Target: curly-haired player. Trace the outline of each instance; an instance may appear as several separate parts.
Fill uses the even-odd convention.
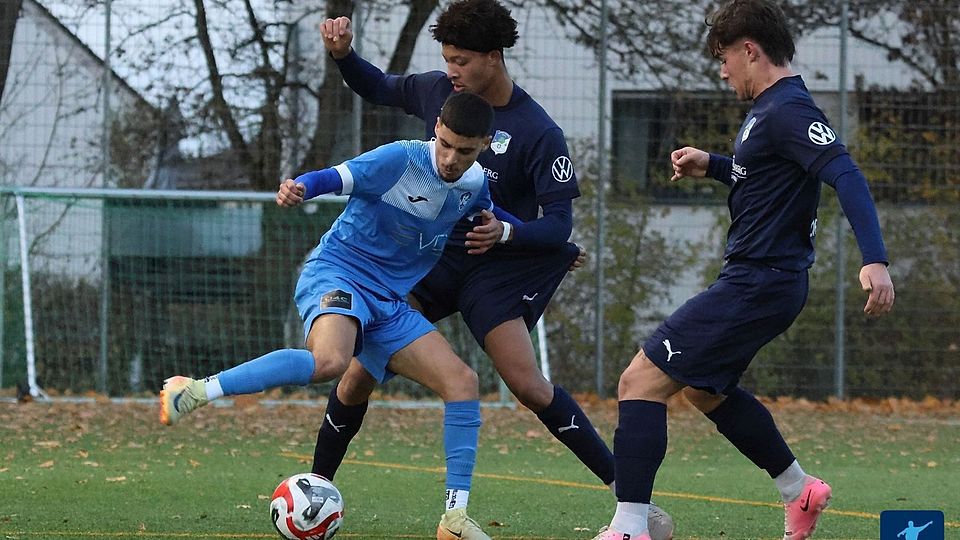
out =
[[[535,100],[511,79],[504,61],[504,52],[518,40],[517,23],[508,10],[496,0],[461,0],[449,4],[431,27],[433,37],[440,43],[447,70],[401,76],[385,74],[351,50],[352,34],[349,18],[328,19],[320,26],[323,40],[349,87],[370,102],[397,107],[423,120],[427,139],[434,136],[433,127],[443,101],[451,92],[471,91],[490,101],[495,110],[491,147],[477,158],[489,178],[492,198],[497,205],[525,222],[503,233],[500,244],[483,255],[470,254],[476,243],[484,240],[490,231],[463,221],[457,225],[437,266],[412,291],[412,303],[419,304],[428,320],[436,321],[458,312],[513,394],[605,484],[614,487],[614,463],[612,454],[576,401],[564,389],[549,382],[540,372],[529,333],[580,251],[567,241],[572,230],[572,200],[581,194],[562,130]],[[337,471],[350,440],[359,430],[375,380],[354,361],[330,396],[324,421],[319,431],[313,471],[329,478]],[[438,538],[454,540],[462,530],[465,538],[487,538],[477,527],[475,536],[466,516],[458,510],[463,497],[452,492],[438,531]],[[671,538],[673,526],[669,517],[654,507],[650,513],[657,540]]]

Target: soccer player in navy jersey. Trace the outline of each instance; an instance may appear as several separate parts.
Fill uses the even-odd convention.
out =
[[[167,380],[161,393],[161,423],[172,425],[190,412],[220,396],[255,393],[274,387],[331,381],[343,373],[354,355],[361,355],[363,369],[381,383],[398,373],[435,391],[445,401],[444,424],[447,505],[442,524],[465,540],[490,540],[466,512],[481,423],[477,374],[459,358],[431,324],[405,301],[408,292],[435,264],[455,223],[465,216],[477,215],[493,229],[504,228],[494,214],[485,174],[475,159],[488,145],[493,111],[489,104],[476,94],[459,93],[446,100],[436,123],[436,141],[400,141],[385,145],[336,166],[283,181],[276,198],[279,206],[293,207],[317,195],[334,192],[351,196],[344,210],[306,261],[296,288],[295,299],[304,324],[306,349],[281,349],[199,381],[178,375]],[[482,252],[492,243],[475,247]]]
[[[806,474],[785,442],[768,410],[752,395],[738,386],[739,379],[758,350],[793,324],[808,296],[808,269],[813,263],[818,201],[822,182],[834,189],[855,234],[864,262],[858,277],[868,296],[864,310],[869,317],[889,313],[894,301],[894,289],[887,268],[888,261],[873,200],[864,177],[790,65],[796,49],[782,10],[771,0],[734,0],[721,7],[709,20],[708,48],[721,61],[720,76],[730,84],[739,99],[754,102],[735,140],[732,159],[685,146],[671,153],[675,181],[685,176],[710,176],[731,187],[728,202],[731,218],[723,268],[716,282],[681,306],[646,341],[621,376],[618,389],[619,418],[614,440],[618,503],[611,525],[594,540],[648,540],[646,507],[667,446],[666,400],[681,390],[740,452],[772,477],[785,507],[784,540],[808,539],[831,496],[831,488],[820,479]]]
[[[511,79],[504,62],[504,52],[518,40],[517,23],[506,8],[495,0],[459,0],[448,5],[430,29],[441,47],[447,70],[407,75],[386,74],[356,54],[351,47],[353,35],[348,17],[329,19],[321,24],[321,37],[347,83],[359,95],[372,103],[397,107],[423,120],[426,137],[433,137],[433,128],[441,103],[450,94],[469,90],[485,97],[495,108],[491,147],[477,157],[489,178],[493,202],[524,222],[506,230],[497,246],[479,257],[471,253],[475,242],[488,238],[490,228],[462,221],[454,230],[438,265],[412,290],[412,300],[432,322],[459,312],[472,334],[491,359],[496,370],[519,401],[532,411],[554,436],[569,448],[603,483],[614,487],[614,456],[575,400],[561,387],[550,383],[540,372],[529,333],[580,251],[567,241],[572,231],[572,200],[581,194],[562,130],[536,101]],[[329,397],[326,414],[318,434],[313,471],[330,478],[336,473],[351,440],[359,430],[376,382],[354,361]],[[670,517],[654,506],[650,511],[656,540],[666,540],[672,537],[673,524]],[[451,538],[440,531],[437,538]]]

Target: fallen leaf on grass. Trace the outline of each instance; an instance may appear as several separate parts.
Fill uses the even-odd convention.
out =
[[[37,466],[40,468],[49,468],[53,467],[55,462],[53,460],[49,460],[42,463]]]
[[[236,505],[237,510],[238,509],[250,509],[251,507],[250,505],[246,504],[240,504]]]
[[[56,448],[61,446],[61,441],[51,440],[49,441],[38,441],[34,443],[34,446],[37,446],[45,448]]]
[[[127,476],[119,476],[117,477],[107,477],[106,480],[108,482],[123,482],[127,480]]]

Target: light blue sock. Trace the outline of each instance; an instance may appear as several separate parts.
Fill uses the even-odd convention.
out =
[[[303,349],[283,349],[274,351],[219,373],[217,377],[225,395],[237,395],[257,393],[268,389],[286,385],[297,385],[301,386],[309,384],[314,370],[314,359],[311,352]]]
[[[444,423],[444,444],[446,455],[446,490],[470,490],[472,474],[475,465],[481,421],[479,400],[474,400],[469,401],[449,402],[445,404]]]

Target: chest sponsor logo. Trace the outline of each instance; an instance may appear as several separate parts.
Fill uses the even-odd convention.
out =
[[[565,183],[571,180],[574,174],[572,162],[568,156],[558,156],[552,164],[551,170],[553,178],[558,182]]]
[[[757,117],[752,117],[743,130],[743,133],[741,137],[741,143],[747,140],[752,129],[757,121]]]
[[[508,132],[497,130],[494,135],[491,142],[490,147],[494,154],[499,155],[506,152],[512,137]]]
[[[735,162],[732,164],[731,179],[734,186],[737,182],[746,178],[747,176],[747,168]]]
[[[442,252],[447,240],[448,236],[447,234],[442,234],[436,235],[431,238],[425,237],[421,232],[419,239],[419,251],[424,251],[429,250],[437,253]]]
[[[321,297],[320,308],[333,308],[352,309],[352,294],[348,292],[338,289],[326,293]]]
[[[814,144],[822,146],[828,145],[836,140],[836,134],[830,127],[820,122],[814,122],[809,125],[807,133],[809,138]]]
[[[499,178],[499,174],[498,172],[485,167],[482,168],[484,172],[490,182],[498,182]]]

